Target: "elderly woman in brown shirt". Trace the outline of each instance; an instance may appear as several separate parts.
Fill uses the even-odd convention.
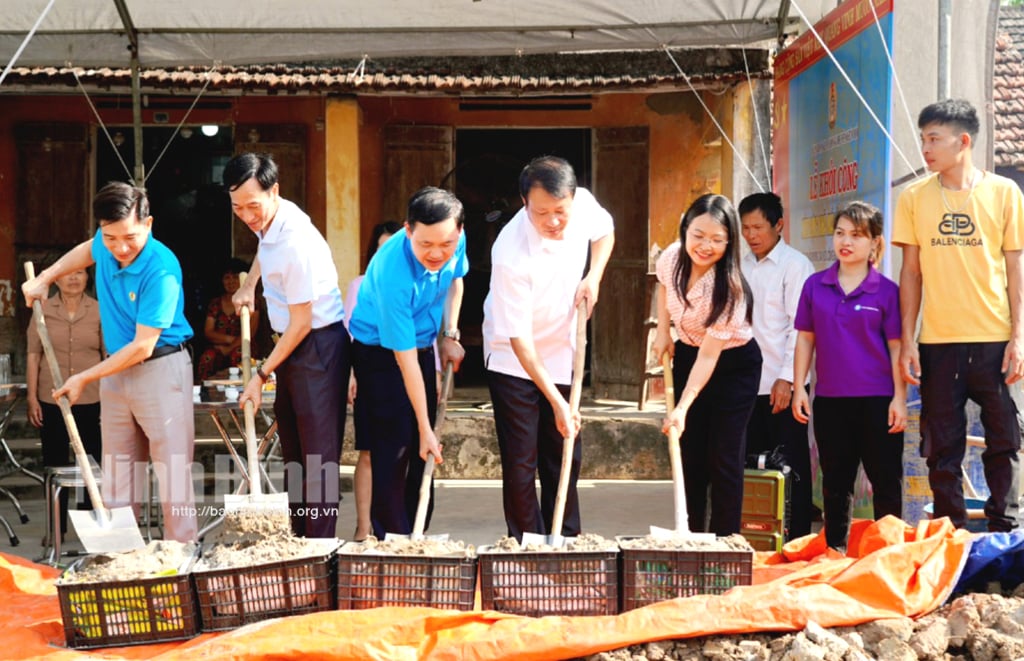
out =
[[[43,305],[44,316],[63,379],[101,362],[103,355],[98,301],[84,293],[89,279],[85,269],[66,274],[57,280],[58,293],[48,299]],[[61,412],[51,394],[55,388],[38,333],[34,326],[30,326],[28,334],[27,375],[27,408],[29,422],[41,430],[43,464],[48,467],[65,466],[74,462],[69,457],[70,440]],[[85,451],[100,463],[101,457],[99,382],[95,381],[87,386],[72,410]],[[61,497],[61,530],[65,533],[67,526],[67,491]]]

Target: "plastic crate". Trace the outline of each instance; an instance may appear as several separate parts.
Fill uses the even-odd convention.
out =
[[[721,594],[738,585],[750,585],[752,581],[753,551],[700,551],[622,548],[622,583],[623,599],[622,610],[627,611],[661,601],[682,597],[711,594]]]
[[[222,569],[194,570],[192,575],[199,604],[201,630],[205,632],[228,630],[250,623],[282,616],[332,610],[334,605],[333,560],[338,540],[320,540],[324,549],[315,555],[249,566]]]
[[[778,552],[782,550],[783,542],[783,537],[781,533],[775,532],[768,533],[764,532],[756,532],[744,530],[742,534],[751,546],[757,551],[767,551]]]
[[[744,474],[744,485],[742,509],[743,518],[751,517],[770,518],[781,520],[785,518],[786,505],[785,490],[785,479],[782,472],[773,470],[745,469]]]
[[[618,613],[618,550],[599,551],[517,552],[496,552],[483,547],[479,552],[482,609],[531,616],[560,615],[608,615]]]
[[[186,640],[198,634],[198,612],[195,593],[187,572],[169,576],[97,583],[56,584],[67,645],[73,648],[94,648]]]
[[[476,557],[391,555],[347,552],[344,547],[337,553],[337,608],[343,610],[353,610],[389,606],[419,606],[468,611],[473,609],[476,589],[477,561]]]
[[[745,537],[748,533],[761,534],[766,534],[777,533],[783,536],[785,532],[782,520],[768,518],[744,517],[741,522],[740,533]]]

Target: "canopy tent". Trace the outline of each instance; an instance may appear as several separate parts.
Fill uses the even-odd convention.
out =
[[[260,2],[189,0],[56,0],[16,62],[23,66],[116,66],[128,63],[134,40],[141,67],[322,61],[340,58],[452,55],[489,55],[750,45],[773,40],[802,28],[796,3],[813,22],[835,7],[835,0],[580,0],[555,4],[541,0],[379,0],[361,3],[348,0],[267,0]],[[51,0],[6,0],[0,26],[0,62],[8,64]]]

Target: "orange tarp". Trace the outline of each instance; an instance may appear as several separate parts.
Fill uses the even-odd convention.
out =
[[[923,615],[939,607],[950,594],[970,548],[971,533],[954,529],[947,519],[924,521],[915,529],[890,516],[879,522],[855,522],[850,539],[851,558],[825,549],[823,536],[809,536],[789,543],[781,554],[758,553],[752,586],[736,588],[723,595],[675,599],[614,616],[528,618],[489,612],[464,613],[422,608],[386,608],[358,611],[323,612],[263,622],[222,634],[207,634],[183,643],[76,652],[64,648],[63,630],[54,586],[55,570],[0,553],[0,600],[4,614],[0,627],[4,658],[140,658],[185,659],[207,658],[410,659],[566,659],[648,641],[723,633],[800,630],[811,620],[825,627],[852,625],[886,617]]]

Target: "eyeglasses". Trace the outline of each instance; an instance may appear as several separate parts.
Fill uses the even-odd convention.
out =
[[[707,244],[716,249],[723,249],[728,245],[729,241],[723,238],[699,236],[691,232],[687,232],[687,240],[697,244]]]

